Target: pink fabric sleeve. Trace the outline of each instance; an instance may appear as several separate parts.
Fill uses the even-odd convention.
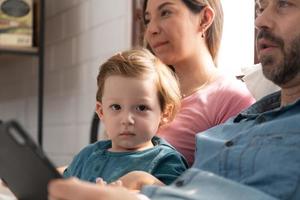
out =
[[[219,91],[215,96],[215,97],[211,99],[211,112],[215,114],[211,115],[210,116],[213,124],[216,125],[223,123],[230,118],[230,117],[235,116],[243,110],[247,108],[255,102],[255,100],[250,93],[246,87],[242,82],[238,81],[234,81],[233,84],[227,85],[227,87],[225,88],[220,89]]]

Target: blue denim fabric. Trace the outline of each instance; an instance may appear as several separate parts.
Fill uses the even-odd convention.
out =
[[[276,199],[264,193],[233,181],[228,180],[214,174],[197,169],[192,168],[187,171],[170,186],[162,187],[148,186],[142,189],[142,193],[147,196],[152,200],[193,200],[276,200]]]
[[[237,182],[253,187],[279,199],[300,199],[300,121],[300,100],[290,105],[284,107],[280,107],[280,93],[278,92],[266,97],[243,112],[236,117],[232,118],[222,125],[218,126],[198,135],[196,141],[197,145],[196,160],[193,167],[208,171]]]
[[[199,199],[203,200],[226,199],[234,200],[247,199],[269,199],[300,200],[300,100],[288,106],[280,107],[280,91],[266,97],[256,103],[235,117],[230,119],[222,125],[217,126],[197,135],[196,140],[196,158],[193,168],[198,168],[188,170],[184,175],[179,177],[172,186],[164,187],[145,187],[142,192],[153,199]],[[208,192],[203,190],[203,188],[208,188]],[[188,173],[195,173],[190,177]],[[180,179],[182,183],[178,185]]]

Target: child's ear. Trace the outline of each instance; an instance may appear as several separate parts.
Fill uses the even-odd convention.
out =
[[[103,117],[103,107],[101,102],[97,101],[96,104],[96,112],[99,118],[102,119]]]
[[[162,114],[161,121],[160,120],[160,125],[158,126],[163,126],[167,124],[169,121],[169,116],[165,114]]]
[[[168,123],[170,120],[171,108],[172,110],[171,106],[166,106],[165,110],[162,112],[161,117],[160,126],[162,126]]]

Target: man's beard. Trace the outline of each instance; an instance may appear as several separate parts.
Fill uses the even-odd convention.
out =
[[[295,38],[290,44],[290,47],[285,48],[283,40],[280,38],[275,36],[266,30],[262,29],[259,33],[257,39],[263,38],[268,40],[276,44],[280,49],[282,53],[282,60],[275,66],[275,60],[274,56],[269,55],[260,57],[260,59],[265,77],[270,80],[277,85],[284,85],[289,81],[296,77],[300,70],[300,35]],[[268,69],[266,65],[274,65],[272,69]]]

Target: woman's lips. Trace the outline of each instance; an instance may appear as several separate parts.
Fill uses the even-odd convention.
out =
[[[159,48],[169,43],[167,42],[169,41],[165,41],[163,42],[158,42],[153,45],[152,48],[155,49]]]

